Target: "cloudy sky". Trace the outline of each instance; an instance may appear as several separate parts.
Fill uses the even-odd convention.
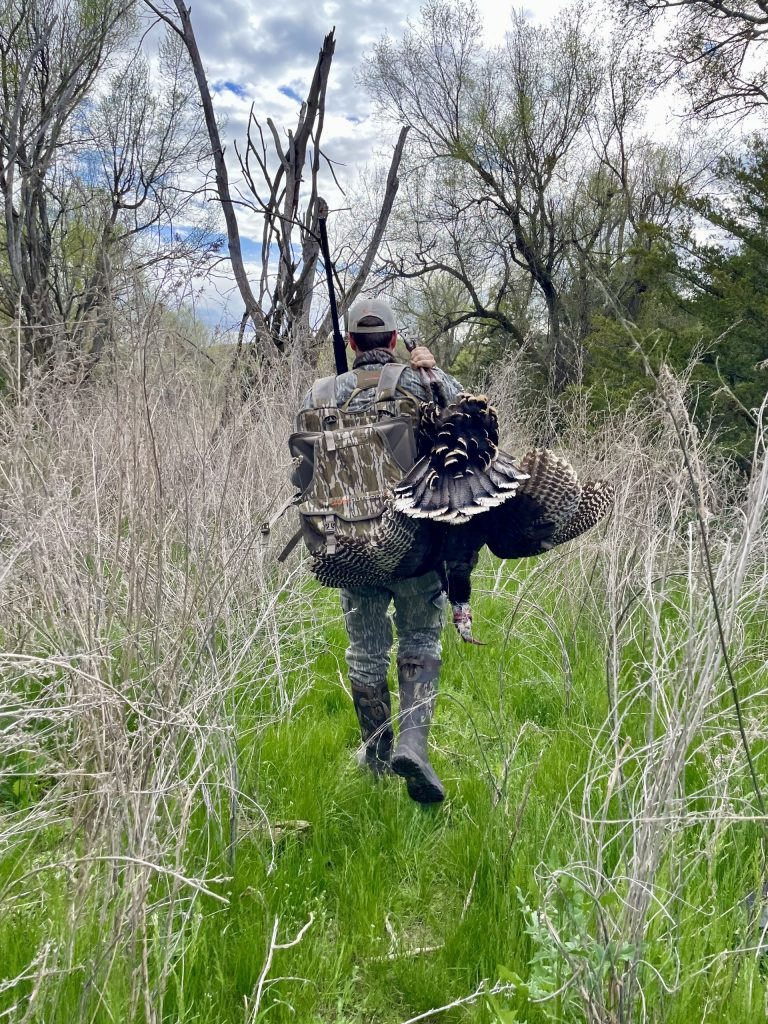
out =
[[[398,39],[410,20],[417,20],[422,0],[327,0],[284,0],[266,5],[249,3],[244,0],[192,0],[192,21],[212,88],[217,114],[226,121],[230,174],[238,167],[231,148],[232,139],[243,140],[251,103],[262,122],[270,115],[280,127],[294,127],[301,99],[306,95],[324,35],[335,25],[337,43],[327,95],[324,150],[341,165],[340,177],[352,182],[372,144],[383,142],[381,126],[375,121],[370,101],[354,80],[363,59],[385,33]],[[199,298],[198,312],[209,325],[226,328],[240,319],[241,303],[226,274],[219,281],[208,284]],[[477,0],[489,45],[501,42],[517,5],[486,0]],[[555,17],[567,0],[528,0],[524,13],[533,20],[545,22]],[[243,215],[244,255],[249,261],[258,258],[256,219]]]

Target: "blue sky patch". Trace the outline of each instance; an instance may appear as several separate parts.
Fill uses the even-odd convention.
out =
[[[279,87],[278,91],[287,97],[300,104],[303,102],[303,99],[292,87],[285,85]]]
[[[225,90],[229,91],[242,100],[247,94],[245,87],[235,82],[226,80],[228,81],[217,82],[213,87],[213,91],[217,93],[221,92]]]

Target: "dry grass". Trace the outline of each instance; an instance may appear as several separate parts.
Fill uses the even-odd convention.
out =
[[[45,944],[25,973],[41,981],[53,972],[83,971],[76,948],[81,912],[104,933],[104,955],[83,974],[83,994],[106,985],[116,964],[130,951],[130,1020],[142,1003],[147,1021],[160,1017],[167,971],[149,973],[150,915],[164,929],[168,965],[180,955],[199,894],[206,892],[227,903],[220,851],[231,842],[238,803],[248,798],[238,790],[237,739],[257,732],[276,716],[286,716],[307,685],[308,649],[322,628],[302,588],[292,585],[301,569],[282,570],[273,557],[290,524],[281,521],[267,545],[259,529],[287,494],[286,438],[302,381],[299,369],[287,365],[278,383],[259,381],[258,397],[221,428],[224,383],[212,371],[186,359],[170,369],[147,348],[136,350],[116,377],[70,392],[36,387],[21,406],[6,405],[0,413],[2,504],[0,743],[0,775],[21,799],[0,817],[0,848],[25,864],[0,891],[5,907],[36,900],[38,875],[62,871],[71,926],[68,949]],[[68,832],[68,855],[51,857],[42,840],[53,825]],[[192,833],[204,807],[209,850]],[[45,988],[36,983],[26,1013]]]
[[[532,608],[544,631],[555,631],[568,683],[568,636],[542,609],[558,604],[567,625],[588,613],[605,655],[606,719],[593,738],[588,768],[574,791],[564,796],[563,811],[572,817],[578,841],[573,859],[555,867],[545,859],[537,867],[539,906],[527,906],[530,932],[552,971],[539,999],[555,1006],[555,1016],[569,1007],[591,1024],[652,1019],[657,1000],[668,1001],[701,976],[704,986],[726,962],[732,986],[742,959],[759,960],[765,949],[765,915],[759,894],[768,878],[765,738],[768,733],[765,600],[768,583],[768,425],[762,408],[754,453],[754,471],[749,483],[734,473],[711,440],[701,437],[686,411],[686,379],[676,379],[663,367],[653,399],[595,426],[577,399],[566,423],[527,418],[516,371],[495,383],[499,407],[515,406],[520,414],[510,434],[519,449],[548,434],[585,477],[606,475],[617,487],[617,500],[606,529],[565,551],[556,576],[541,565]],[[713,936],[700,944],[695,973],[682,952],[693,928]],[[733,901],[729,867],[744,880]],[[517,593],[515,612],[525,611],[526,595]]]
[[[54,913],[67,917],[66,943],[41,933],[37,953],[2,983],[0,994],[20,993],[7,1019],[57,1021],[63,978],[76,978],[80,1020],[99,1019],[102,993],[115,984],[124,989],[125,1020],[163,1021],[168,979],[201,926],[200,898],[227,905],[239,812],[263,814],[239,782],[238,748],[289,715],[310,687],[309,669],[328,624],[328,605],[313,605],[295,556],[282,568],[273,557],[294,524],[283,519],[266,545],[259,528],[288,493],[286,439],[306,377],[300,366],[283,365],[279,381],[263,375],[252,401],[221,427],[225,380],[212,366],[186,358],[170,362],[141,341],[113,373],[84,390],[31,387],[24,403],[0,408],[0,792],[6,795],[0,814],[0,904],[5,915],[38,905],[43,890],[60,894]],[[559,792],[551,828],[571,829],[573,855],[555,865],[547,855],[547,832],[536,839],[535,888],[525,897],[528,934],[536,956],[528,978],[487,988],[498,995],[528,986],[529,1005],[548,1018],[622,1023],[652,1018],[651,1010],[696,981],[681,968],[691,934],[717,918],[724,927],[694,961],[703,978],[724,960],[756,956],[754,932],[732,941],[747,878],[761,885],[763,820],[735,720],[723,640],[742,701],[744,731],[761,779],[765,777],[766,695],[764,602],[768,574],[765,520],[768,486],[764,433],[757,438],[754,478],[742,491],[684,414],[683,382],[664,377],[656,402],[594,425],[576,402],[567,423],[548,426],[582,473],[608,475],[618,486],[617,504],[607,528],[533,566],[520,583],[499,566],[476,589],[493,595],[503,630],[534,622],[542,643],[526,652],[532,673],[566,687],[566,713],[579,717],[571,703],[577,633],[587,622],[600,652],[592,687],[605,696],[605,721],[592,735],[587,771],[571,792]],[[496,398],[508,414],[507,443],[517,451],[541,431],[514,368],[495,380]],[[508,737],[492,808],[500,806],[524,742]],[[728,889],[723,861],[753,843],[754,859]],[[84,955],[81,936],[98,931],[100,955]],[[726,892],[717,909],[703,900],[707,883]],[[519,830],[530,788],[513,812]],[[703,549],[703,530],[708,540],[714,594]]]

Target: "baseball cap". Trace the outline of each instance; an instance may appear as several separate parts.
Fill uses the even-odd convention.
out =
[[[364,299],[356,302],[351,306],[348,313],[350,333],[369,334],[396,330],[395,318],[391,308],[387,303],[379,299]],[[382,322],[375,326],[361,326],[360,321],[368,317],[374,317]]]

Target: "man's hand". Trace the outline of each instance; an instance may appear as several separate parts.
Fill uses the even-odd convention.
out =
[[[419,345],[414,348],[410,353],[410,365],[414,370],[425,369],[432,369],[436,367],[436,360],[427,346]]]

